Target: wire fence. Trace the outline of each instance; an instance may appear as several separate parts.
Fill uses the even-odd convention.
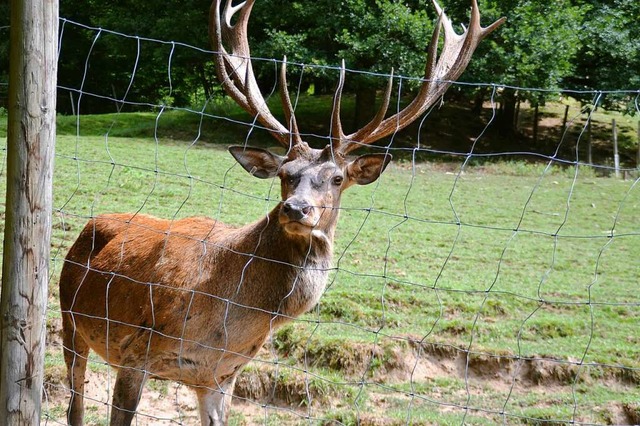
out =
[[[605,127],[611,119],[597,108],[604,92],[594,92],[592,105],[575,107],[564,123],[550,107],[540,119],[548,125],[539,145],[505,142],[496,132],[501,84],[483,84],[490,94],[475,122],[446,98],[414,126],[370,150],[394,154],[394,162],[376,183],[344,193],[332,266],[323,268],[330,278],[319,302],[310,312],[281,327],[270,327],[268,340],[238,378],[231,415],[231,424],[640,424],[640,349],[639,319],[640,196],[635,160],[635,129],[620,117],[624,164],[616,169],[608,138],[602,156],[589,159],[586,142],[591,125]],[[167,93],[172,94],[172,61],[178,49],[193,49],[208,57],[214,53],[184,44],[130,36],[62,19],[60,45],[65,46],[65,32],[74,27],[96,35],[86,55],[82,79],[73,87],[59,87],[60,93],[69,93],[75,115],[59,118],[54,192],[55,205],[43,420],[47,424],[66,424],[65,412],[70,394],[64,361],[58,282],[65,255],[87,221],[109,212],[130,212],[140,217],[146,214],[167,218],[166,242],[181,218],[206,215],[217,221],[239,225],[263,218],[281,201],[279,179],[256,180],[246,174],[221,147],[231,144],[265,144],[269,137],[264,128],[217,98],[187,109],[133,98],[143,46],[160,43],[169,46],[166,71]],[[149,299],[159,322],[132,325],[145,334],[149,347],[165,338],[179,341],[181,347],[207,352],[234,351],[234,337],[244,333],[224,328],[226,347],[220,348],[187,338],[187,314],[210,316],[210,333],[216,331],[218,312],[191,312],[194,291],[169,292],[171,299]],[[151,379],[144,388],[135,418],[138,424],[198,424],[197,398],[188,385]],[[132,64],[129,86],[122,96],[109,95],[110,82],[102,82],[103,93],[85,91],[85,82],[91,77],[92,48],[106,35],[136,40],[138,56],[122,59]],[[103,425],[110,414],[116,374],[103,359],[92,353],[86,358],[89,366],[85,389],[86,423]],[[304,95],[295,81],[291,85],[303,136],[321,147],[330,140],[301,119],[313,97]],[[127,276],[132,296],[161,290],[170,284],[150,270],[146,281]],[[161,314],[178,308],[179,300],[186,309],[174,335],[159,328]],[[189,272],[195,281],[205,266],[201,259],[177,259],[161,244],[162,261],[194,264]],[[83,104],[88,99],[115,105],[113,114],[83,116]],[[517,123],[521,134],[530,137],[533,111],[523,105]],[[399,108],[414,78],[398,76],[395,108]],[[235,307],[233,297],[215,295],[211,304],[229,312]],[[161,376],[164,366],[144,362],[144,376]],[[118,319],[98,315],[92,319],[117,330]],[[243,252],[248,265],[261,259],[259,253]],[[309,64],[289,64],[301,76]],[[95,300],[108,308],[107,295],[95,294]],[[188,377],[189,360],[183,360],[184,375]],[[194,244],[206,240],[194,233]],[[624,179],[609,178],[617,170]],[[122,113],[124,105],[137,112]],[[516,88],[520,92],[547,90]],[[202,378],[201,386],[214,386]],[[253,312],[260,307],[241,306]]]

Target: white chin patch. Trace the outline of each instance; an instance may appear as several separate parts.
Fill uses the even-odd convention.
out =
[[[311,233],[312,237],[319,239],[323,241],[328,244],[330,243],[330,241],[326,233],[321,230],[317,229],[313,229]]]
[[[312,228],[308,226],[302,224],[298,222],[289,222],[284,225],[284,226],[287,232],[297,235],[306,236],[312,233]]]

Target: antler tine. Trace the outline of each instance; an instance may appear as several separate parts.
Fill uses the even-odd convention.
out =
[[[440,11],[438,15],[438,19],[434,28],[428,49],[427,59],[425,67],[425,80],[429,81],[433,75],[435,71],[437,64],[437,54],[438,42],[440,35],[440,29],[442,24],[442,20],[446,18],[443,11]]]
[[[233,7],[232,0],[227,0],[225,6],[224,12],[225,24],[227,28],[231,28],[231,21],[233,16],[239,11],[243,10],[246,12],[240,16],[239,21],[246,20],[248,19],[248,15],[253,5],[254,0],[249,0],[249,5],[247,5],[247,1],[244,1],[237,5]]]
[[[343,58],[341,65],[338,84],[335,92],[332,110],[331,133],[331,143],[334,150],[340,150],[341,148],[342,141],[345,137],[341,122],[340,111],[343,87],[344,87],[345,75],[345,62]]]
[[[391,70],[388,83],[385,92],[382,103],[375,116],[369,123],[349,137],[345,135],[341,125],[340,112],[341,99],[345,76],[345,63],[342,59],[339,82],[334,99],[332,122],[332,137],[333,149],[344,153],[348,153],[358,148],[359,144],[358,142],[363,136],[368,134],[380,125],[383,120],[389,105],[393,86],[394,70]],[[349,143],[343,144],[342,140]]]
[[[358,148],[361,144],[357,142],[365,139],[365,137],[371,133],[377,128],[378,128],[383,121],[389,106],[392,92],[394,75],[394,71],[392,67],[383,99],[383,101],[374,118],[366,125],[347,138],[353,142],[344,145],[343,152],[348,153]]]
[[[246,67],[246,55],[230,56],[227,52],[223,45],[223,34],[227,39],[229,34],[232,29],[230,22],[233,15],[244,6],[246,2],[232,8],[231,2],[227,0],[224,12],[224,24],[221,20],[220,11],[221,0],[215,0],[210,9],[209,34],[213,47],[217,52],[214,58],[217,73],[222,85],[225,90],[243,109],[248,110],[249,105],[242,91],[244,81],[242,80],[241,76],[246,76],[246,69],[243,73],[242,69]],[[242,44],[235,43],[231,48],[233,54],[242,53]]]
[[[481,40],[500,26],[507,18],[501,18],[487,27],[482,27],[480,23],[480,15],[477,0],[472,0],[471,15],[469,25],[460,36],[454,30],[451,22],[437,2],[432,0],[439,16],[430,43],[425,70],[424,81],[415,99],[407,105],[404,109],[390,117],[383,119],[377,115],[369,124],[352,134],[341,137],[342,142],[340,146],[343,153],[347,153],[355,149],[360,145],[369,144],[404,128],[413,122],[441,97],[450,85],[463,73],[471,59],[473,53]],[[437,50],[441,27],[443,31],[444,44],[438,57]],[[382,118],[388,106],[388,99],[391,95],[388,87],[383,105],[384,109]],[[334,116],[336,108],[334,104]]]
[[[247,0],[234,6],[232,0],[226,0],[221,16],[221,0],[213,0],[210,10],[209,30],[211,42],[216,53],[214,57],[217,74],[224,90],[236,103],[260,122],[280,144],[288,148],[301,142],[287,90],[286,85],[286,78],[280,78],[280,91],[286,115],[291,127],[289,130],[273,116],[257,84],[251,63],[247,32],[249,17],[255,0]],[[236,22],[232,24],[232,19],[238,13]]]
[[[291,144],[296,145],[303,142],[302,141],[298,128],[296,119],[294,113],[294,109],[287,88],[288,87],[286,75],[287,69],[287,58],[284,56],[281,67],[280,76],[280,93],[281,101],[283,105],[286,122],[288,123],[290,133],[293,139]]]
[[[476,48],[484,37],[485,37],[502,24],[506,18],[502,18],[485,28],[480,25],[480,11],[476,0],[472,0],[472,3],[469,26],[464,31],[462,35],[458,35],[453,28],[452,23],[439,5],[436,0],[432,0],[433,3],[440,16],[441,24],[444,30],[444,45],[438,61],[436,75],[433,77],[446,82],[445,89],[464,72]]]

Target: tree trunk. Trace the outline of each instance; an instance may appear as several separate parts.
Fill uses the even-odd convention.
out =
[[[568,131],[567,125],[568,121],[569,105],[565,105],[565,109],[561,128],[560,129],[558,142],[560,145],[563,141]]]
[[[213,93],[212,85],[210,80],[207,78],[204,67],[205,66],[199,65],[198,70],[200,77],[205,96],[206,99],[210,99]]]
[[[516,130],[516,110],[518,102],[518,97],[516,92],[512,89],[505,88],[500,98],[500,102],[498,110],[496,112],[496,126],[500,133],[505,134],[513,134]]]
[[[475,114],[480,115],[482,111],[485,97],[488,91],[488,87],[480,87],[475,93],[473,101],[472,112]]]
[[[516,105],[515,114],[513,123],[513,127],[516,132],[520,131],[519,130],[519,118],[520,112],[521,100],[518,98]]]
[[[514,131],[515,127],[514,125],[516,116],[517,96],[516,92],[511,89],[505,89],[502,98],[503,98],[501,116],[501,125],[504,130]]]
[[[375,105],[376,95],[376,90],[374,85],[363,85],[357,88],[356,94],[355,111],[355,128],[360,128],[367,124],[375,115],[376,111]]]
[[[536,101],[534,108],[533,127],[533,144],[537,146],[538,140],[538,133],[539,113],[539,105]]]

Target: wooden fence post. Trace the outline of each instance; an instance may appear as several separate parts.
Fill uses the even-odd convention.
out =
[[[533,144],[536,145],[538,141],[538,132],[539,112],[539,105],[537,101],[535,104],[534,110],[533,125]]]
[[[565,109],[564,114],[562,126],[561,128],[559,142],[562,142],[563,138],[564,138],[567,127],[569,109],[569,105],[565,105]]]
[[[590,165],[593,165],[592,148],[592,125],[591,114],[590,112],[587,121],[587,156],[588,160],[587,160]]]
[[[636,163],[636,167],[639,171],[640,169],[640,120],[638,121],[637,136],[637,144]]]
[[[11,15],[8,106],[7,166],[6,171],[7,184],[2,286],[0,308],[0,423],[10,425],[39,425],[44,371],[44,363],[52,204],[52,186],[55,131],[58,26],[58,0],[11,0]]]

